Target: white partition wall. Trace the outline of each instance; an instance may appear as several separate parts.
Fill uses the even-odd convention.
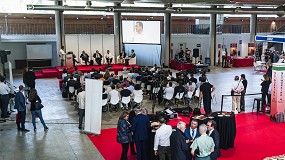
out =
[[[76,35],[68,35],[64,36],[67,38],[65,38],[66,44],[66,48],[65,46],[66,52],[72,51],[75,55],[76,55],[77,61],[80,55],[79,54],[79,45],[78,36]]]
[[[103,48],[102,46],[103,52],[101,53],[105,54],[103,56],[106,54],[107,50],[110,50],[110,52],[114,57],[112,63],[116,62],[115,61],[115,57],[116,57],[114,54],[114,35],[103,35]],[[105,57],[103,61],[105,63],[107,63]]]
[[[103,41],[102,37],[104,36],[97,34],[93,35],[91,37],[91,48],[92,55],[93,57],[93,52],[94,54],[97,49],[103,56]]]
[[[90,57],[91,53],[90,55],[91,49],[91,35],[78,35],[79,39],[78,37],[79,41],[79,56],[80,56],[83,50],[89,55],[89,58],[92,58]],[[81,58],[80,61],[81,63]]]
[[[90,79],[86,79],[85,86],[86,95],[85,104],[85,123],[84,132],[95,134],[100,134],[101,132],[101,127],[102,107],[102,95],[103,81],[99,80]]]

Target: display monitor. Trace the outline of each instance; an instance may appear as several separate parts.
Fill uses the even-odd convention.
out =
[[[123,42],[124,43],[133,43],[140,44],[138,43],[151,44],[160,44],[161,42],[161,40],[160,21],[143,21],[127,20],[123,20],[122,22]]]

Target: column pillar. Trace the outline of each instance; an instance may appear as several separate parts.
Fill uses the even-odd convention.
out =
[[[64,24],[64,18],[63,11],[57,11],[56,9],[55,14],[55,22],[56,36],[57,52],[57,56],[58,54],[59,56],[59,52],[62,46],[65,46],[65,41]],[[61,0],[56,0],[55,3],[55,5],[62,6],[63,4]],[[56,57],[59,58],[58,56]]]
[[[121,13],[117,12],[114,12],[114,18],[113,16],[114,26],[114,62],[117,63],[117,57],[122,50],[121,43],[122,45],[121,40]],[[120,3],[116,3],[113,5],[117,6],[120,6]]]
[[[172,26],[171,19],[171,13],[164,13],[164,49],[162,54],[164,54],[164,65],[169,67],[170,56],[171,44],[171,24]]]
[[[210,40],[209,44],[210,44],[209,50],[209,54],[211,66],[215,66],[216,60],[216,23],[217,17],[216,19],[217,15],[215,14],[211,14],[210,17]],[[212,6],[211,8],[217,8],[216,6]]]
[[[250,43],[255,43],[256,30],[257,26],[257,14],[251,14],[250,21]],[[255,6],[254,8],[256,8]]]

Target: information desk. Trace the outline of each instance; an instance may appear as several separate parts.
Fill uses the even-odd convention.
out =
[[[253,66],[254,62],[254,59],[252,58],[234,58],[232,63],[233,65],[233,67],[242,67]]]
[[[194,70],[194,64],[190,63],[181,63],[175,60],[170,60],[170,68],[177,70]]]

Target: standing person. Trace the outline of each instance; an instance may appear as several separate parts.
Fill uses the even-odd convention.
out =
[[[187,158],[188,145],[186,144],[190,141],[189,140],[185,140],[185,136],[184,133],[186,129],[186,123],[181,121],[177,123],[177,129],[171,133],[170,140],[171,156],[171,160],[186,160]]]
[[[117,128],[117,142],[121,144],[122,146],[122,151],[120,160],[126,160],[128,159],[127,156],[129,145],[129,144],[132,140],[132,136],[130,128],[130,123],[128,122],[129,116],[128,112],[127,111],[123,111],[120,116],[118,121]]]
[[[213,120],[209,120],[207,123],[207,127],[208,133],[207,131],[208,136],[212,137],[213,140],[215,145],[214,150],[211,154],[211,156],[210,154],[211,160],[216,160],[219,156],[220,158],[220,140],[218,131],[214,128],[216,127],[216,122]]]
[[[241,100],[240,104],[241,108],[241,111],[245,111],[245,99],[244,101],[245,96],[244,98],[246,91],[247,87],[247,83],[248,83],[246,79],[245,74],[241,74],[241,80],[244,87],[244,89],[241,93]]]
[[[136,116],[135,112],[136,114],[136,110],[140,109],[136,107],[132,109],[129,114],[129,120],[128,120],[131,125],[132,123],[133,118]],[[132,134],[132,141],[130,143],[131,154],[134,155],[138,154],[136,153],[134,145],[135,145],[133,140],[134,138]]]
[[[66,47],[62,46],[59,52],[60,52],[59,55],[60,60],[60,64],[61,68],[65,65],[65,56],[66,54],[64,50],[65,48]]]
[[[170,141],[170,137],[172,133],[172,128],[170,125],[166,125],[166,119],[162,116],[158,118],[158,120],[160,123],[161,124],[158,130],[156,130],[154,141],[154,153],[155,155],[159,155],[160,160],[164,160],[166,159],[170,160],[171,158]]]
[[[9,100],[9,97],[10,89],[8,85],[5,82],[5,78],[1,76],[0,77],[0,91],[1,107],[1,115],[2,121],[6,122],[5,118],[6,118],[10,117],[7,115],[7,112],[10,98]]]
[[[26,76],[25,76],[28,71],[28,67],[25,67],[23,70],[22,74],[23,76],[23,84],[25,85],[25,89],[27,89],[27,83]],[[28,94],[26,91],[25,93],[25,98],[29,97],[28,96]]]
[[[242,97],[238,96],[235,96],[236,95],[241,95],[241,93],[244,89],[243,82],[242,84],[240,80],[239,82],[239,76],[235,76],[234,81],[232,84],[231,91],[232,91],[234,96],[233,96],[232,97],[232,112],[234,113],[237,108],[238,113],[240,113],[241,112],[240,107],[240,98]]]
[[[36,109],[35,104],[36,103],[42,103],[41,99],[40,98],[37,93],[37,90],[33,88],[34,89],[31,89],[29,96],[29,101],[31,102],[31,106],[30,110],[32,115],[32,122],[34,129],[35,132],[36,130],[36,124],[35,119],[37,114],[44,128],[44,131],[47,131],[48,129],[48,128],[45,123],[43,119],[41,109]]]
[[[268,75],[266,74],[263,75],[264,80],[263,81],[260,85],[261,85],[262,99],[262,106],[266,104],[268,103],[270,103],[270,99],[268,95],[269,85],[270,87],[271,81]],[[266,102],[266,97],[267,99],[267,103]]]
[[[80,63],[76,60],[76,56],[73,52],[69,52],[69,54],[72,54],[73,63],[73,67],[77,66],[76,65],[76,63]]]
[[[113,55],[111,54],[109,50],[107,50],[107,52],[105,56],[107,64],[110,65],[111,64],[113,59]]]
[[[30,90],[35,88],[35,83],[36,77],[32,67],[30,67],[29,66],[28,71],[25,75],[26,84],[28,88],[27,87],[28,95],[29,95]]]
[[[96,51],[93,55],[93,57],[98,65],[101,65],[102,58],[102,54],[97,50]]]
[[[24,131],[25,132],[29,132],[29,130],[25,129],[26,110],[25,98],[24,93],[24,88],[21,84],[19,87],[19,92],[16,93],[15,98],[15,104],[14,108],[17,109],[18,113],[18,115],[16,121],[17,126],[18,130]]]
[[[141,109],[137,110],[136,111],[136,115],[133,119],[132,122],[131,129],[133,133],[134,139],[136,145],[137,153],[137,159],[140,160],[147,160],[147,146],[148,134],[150,127],[150,123],[149,118],[147,115],[143,114],[143,110]]]
[[[194,119],[193,119],[190,124],[190,127],[186,129],[184,133],[187,141],[188,140],[189,140],[188,147],[189,145],[188,150],[188,155],[187,160],[192,160],[193,158],[192,154],[191,153],[191,149],[190,147],[192,143],[193,143],[195,139],[199,137],[200,135],[198,128],[198,120]]]
[[[211,93],[215,91],[215,87],[211,84],[208,82],[206,82],[206,77],[204,76],[202,77],[201,78],[202,85],[200,87],[199,104],[202,102],[202,97],[203,99],[203,103],[206,114],[211,114],[212,110],[211,109],[211,102],[212,96],[211,98]]]
[[[194,141],[191,146],[192,149],[191,152],[192,155],[195,156],[195,160],[212,160],[212,158],[210,156],[213,151],[214,153],[214,149],[215,145],[213,139],[206,134],[207,130],[207,126],[205,124],[201,124],[199,127],[199,131],[201,135],[201,136]],[[195,150],[198,149],[199,149],[199,153],[195,155]]]
[[[78,93],[77,97],[77,101],[79,105],[79,127],[77,128],[82,129],[82,126],[83,118],[85,115],[85,99],[86,91],[85,93],[85,88],[84,86],[82,87],[83,91],[79,93]]]

